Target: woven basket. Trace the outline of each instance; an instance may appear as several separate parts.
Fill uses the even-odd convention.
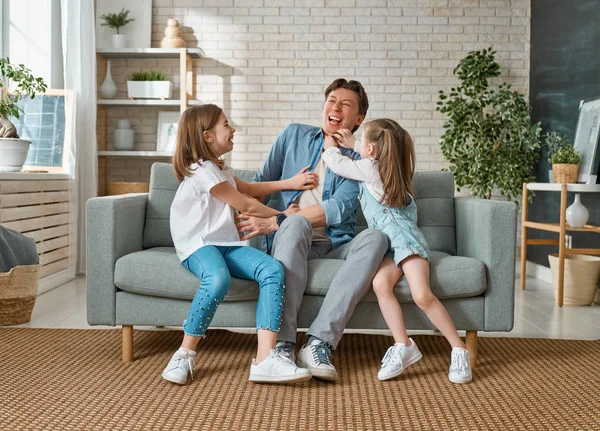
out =
[[[594,301],[600,277],[600,257],[585,255],[566,255],[564,262],[564,280],[563,305],[589,305]],[[557,254],[550,254],[549,259],[552,275],[555,298],[558,296],[558,268],[559,260]]]
[[[109,195],[118,195],[132,193],[147,193],[149,190],[149,182],[108,182],[107,193]]]
[[[555,183],[576,183],[577,181],[579,166],[578,164],[552,164],[553,175]]]
[[[29,322],[31,318],[31,314],[35,303],[38,291],[38,287],[39,265],[29,265],[25,266],[17,266],[13,268],[7,273],[0,273],[0,325],[15,325]]]

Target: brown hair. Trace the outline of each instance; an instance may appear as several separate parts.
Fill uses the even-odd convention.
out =
[[[367,123],[364,128],[366,141],[375,145],[375,158],[378,162],[378,167],[383,185],[384,195],[381,202],[387,206],[399,208],[410,204],[409,194],[414,195],[411,185],[415,164],[415,152],[412,137],[396,121],[389,119],[377,119]]]
[[[359,114],[365,116],[367,112],[369,105],[367,94],[363,86],[359,81],[353,80],[348,81],[342,78],[340,78],[335,80],[329,85],[325,91],[325,99],[327,99],[332,91],[339,89],[346,89],[352,91],[356,94],[358,101],[358,106]],[[354,133],[360,126],[354,126],[352,133]]]
[[[203,132],[211,130],[217,123],[220,116],[223,112],[221,108],[213,104],[206,104],[189,107],[182,114],[179,121],[177,136],[177,144],[173,158],[173,163],[177,179],[181,182],[187,176],[192,176],[191,164],[195,163],[199,164],[201,160],[214,162],[221,170],[224,165],[223,160],[219,159],[203,138]]]

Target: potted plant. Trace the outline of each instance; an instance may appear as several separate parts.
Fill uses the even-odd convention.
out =
[[[522,95],[510,89],[509,84],[501,83],[496,90],[489,88],[489,79],[500,76],[500,66],[494,59],[495,52],[490,48],[471,52],[459,62],[453,73],[461,80],[459,87],[451,88],[450,93],[440,91],[437,110],[449,116],[444,125],[445,131],[440,140],[442,153],[450,163],[449,170],[453,172],[458,190],[462,187],[469,187],[475,197],[490,199],[495,188],[499,190],[501,195],[517,203],[522,191],[522,184],[533,179],[530,174],[534,163],[539,158],[541,125],[531,123],[529,106]]]
[[[101,26],[108,26],[109,28],[113,28],[117,30],[116,34],[112,35],[112,42],[113,48],[119,49],[126,48],[127,43],[127,39],[126,35],[120,33],[120,28],[134,21],[134,18],[128,18],[129,10],[125,10],[124,8],[118,13],[113,13],[105,14],[100,17],[104,22],[101,23]]]
[[[172,88],[172,83],[166,80],[165,74],[153,71],[151,72],[134,72],[127,82],[128,96],[131,99],[138,98],[167,99],[171,98]]]
[[[14,65],[10,63],[10,58],[0,58],[0,171],[11,172],[16,172],[20,171],[26,159],[31,141],[20,139],[15,126],[9,119],[9,117],[19,118],[24,111],[16,104],[22,99],[27,97],[34,98],[36,93],[42,93],[46,91],[47,87],[42,78],[35,78],[31,71],[22,64]]]
[[[549,156],[548,160],[552,167],[554,182],[559,183],[574,183],[577,181],[579,166],[581,159],[581,154],[574,149],[566,135],[552,131],[545,135],[545,142]]]

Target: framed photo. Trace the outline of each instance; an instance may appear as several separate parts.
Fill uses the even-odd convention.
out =
[[[178,124],[180,116],[180,111],[160,111],[158,114],[157,139],[157,151],[174,153],[176,145],[177,137]]]
[[[600,151],[598,143],[600,136],[600,97],[593,99],[580,101],[578,121],[574,141],[574,148],[581,153],[582,159],[579,170],[578,183],[596,184],[600,162]]]

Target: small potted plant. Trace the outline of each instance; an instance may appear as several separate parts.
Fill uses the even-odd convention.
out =
[[[128,95],[129,99],[142,98],[160,99],[163,100],[171,98],[172,88],[172,82],[167,81],[165,74],[153,71],[151,72],[133,72],[127,83]]]
[[[16,172],[20,171],[26,159],[31,141],[19,138],[15,125],[7,118],[12,117],[19,118],[24,111],[17,104],[20,100],[29,97],[33,99],[37,93],[42,93],[46,91],[47,87],[42,78],[35,78],[31,71],[22,64],[14,65],[10,63],[10,58],[0,58],[0,171],[11,172]]]
[[[559,183],[576,183],[578,175],[579,165],[581,161],[581,154],[574,149],[566,135],[552,131],[545,135],[545,143],[549,153],[548,161],[552,166],[552,170],[554,178],[554,182]]]
[[[125,10],[124,8],[118,13],[113,13],[105,14],[100,17],[104,22],[101,23],[101,26],[107,26],[116,29],[117,33],[112,36],[112,42],[113,48],[118,49],[126,48],[127,43],[127,39],[126,35],[120,33],[120,28],[134,21],[134,18],[128,18],[129,10]]]

